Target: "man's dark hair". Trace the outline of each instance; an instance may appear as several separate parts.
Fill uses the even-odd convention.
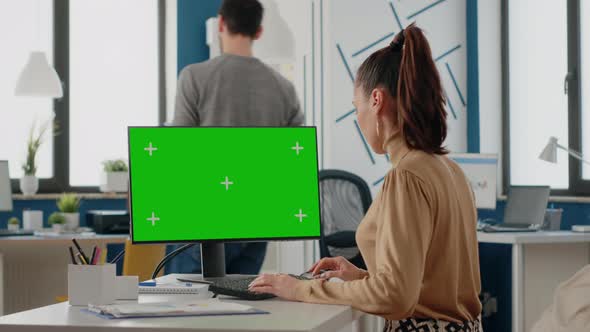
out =
[[[258,0],[224,0],[219,11],[219,15],[222,16],[231,34],[240,34],[254,38],[261,25],[264,8]]]

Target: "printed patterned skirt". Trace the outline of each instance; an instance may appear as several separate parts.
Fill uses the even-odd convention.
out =
[[[433,319],[427,319],[412,318],[396,321],[392,321],[386,320],[385,326],[383,331],[386,332],[483,332],[480,318],[479,320],[460,323],[447,322]]]

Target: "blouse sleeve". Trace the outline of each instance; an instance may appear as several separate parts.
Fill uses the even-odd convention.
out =
[[[409,317],[414,311],[418,301],[423,279],[425,262],[433,229],[432,201],[429,196],[424,182],[408,171],[402,170],[393,170],[385,181],[380,201],[374,203],[379,204],[377,216],[378,220],[375,254],[376,258],[376,270],[361,280],[338,283],[315,280],[300,283],[296,291],[297,300],[306,302],[349,305],[359,310],[391,319],[401,319]]]

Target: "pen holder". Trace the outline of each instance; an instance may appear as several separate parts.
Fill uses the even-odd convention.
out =
[[[68,296],[70,305],[78,305],[85,306],[89,304],[102,305],[111,304],[115,302],[116,298],[116,267],[114,264],[96,265],[80,265],[68,264]]]

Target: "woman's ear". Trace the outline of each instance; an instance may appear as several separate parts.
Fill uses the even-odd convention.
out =
[[[384,107],[384,97],[385,99],[384,90],[381,88],[376,88],[372,90],[369,101],[371,110],[376,112],[377,115],[380,115]]]

